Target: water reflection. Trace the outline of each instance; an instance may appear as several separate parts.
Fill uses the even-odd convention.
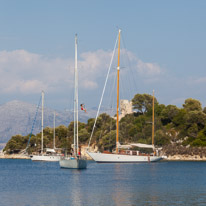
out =
[[[115,181],[113,187],[113,191],[111,191],[112,195],[112,199],[114,203],[115,206],[126,205],[131,205],[132,203],[130,200],[133,193],[134,192],[130,186],[130,184],[128,180],[130,178],[128,178],[130,167],[126,167],[126,170],[125,168],[125,164],[114,164],[114,172],[113,177],[114,175]]]
[[[102,206],[141,205],[161,206],[178,205],[205,205],[206,199],[206,163],[190,162],[185,163],[169,162],[171,163],[145,164],[99,164],[93,163],[88,165],[88,169],[84,170],[76,170],[60,169],[58,164],[44,163],[33,163],[21,161],[0,161],[1,165],[0,170],[0,183],[1,181],[0,194],[1,200],[0,205],[7,206],[13,205],[18,206],[39,206],[48,205],[52,206],[61,205],[67,205]]]

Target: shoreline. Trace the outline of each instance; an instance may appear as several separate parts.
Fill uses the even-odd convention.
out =
[[[1,153],[0,158],[1,159],[31,159],[29,156],[23,155],[12,154],[12,155],[3,154],[3,156]]]
[[[206,156],[201,157],[198,155],[190,156],[192,155],[172,155],[174,156],[169,156],[166,158],[160,161],[206,161]],[[30,159],[30,157],[25,155],[14,154],[10,155],[6,154],[0,154],[0,159]],[[89,158],[88,160],[90,160]]]
[[[170,155],[167,157],[168,158],[163,160],[170,161],[206,161],[206,156],[199,157],[201,156],[198,155],[192,155],[194,156],[190,155],[176,155],[170,156]]]

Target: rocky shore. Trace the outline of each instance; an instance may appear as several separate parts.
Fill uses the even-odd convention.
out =
[[[163,148],[160,155],[166,157],[164,160],[165,161],[206,161],[206,148],[196,147],[186,147],[178,145],[170,145],[163,147]],[[0,159],[30,159],[30,157],[26,155],[22,154],[5,154],[2,152],[0,152]],[[87,146],[82,146],[82,152],[81,150],[82,155],[86,157],[88,160],[92,160],[91,159],[86,152]],[[96,152],[98,148],[97,147],[91,148]]]
[[[198,155],[192,155],[194,156],[188,155],[168,155],[170,156],[166,156],[168,157],[163,160],[166,161],[206,161],[206,156],[201,157]],[[0,158],[1,159],[30,159],[30,157],[25,155],[14,154],[8,155],[9,154],[5,155],[2,155],[1,153]],[[91,160],[91,158],[88,158],[88,160]]]
[[[25,155],[17,154],[10,154],[12,155],[4,154],[0,154],[0,159],[30,159],[30,157]]]
[[[205,157],[201,157],[198,155],[190,156],[192,155],[172,155],[174,156],[169,156],[164,160],[171,161],[206,161],[206,157],[204,156]]]
[[[174,144],[173,145],[169,145],[164,147],[163,146],[162,155],[167,156],[167,160],[170,161],[206,161],[206,148],[202,147],[193,147],[185,146]]]

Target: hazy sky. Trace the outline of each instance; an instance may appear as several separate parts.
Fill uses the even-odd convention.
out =
[[[78,33],[79,83],[80,102],[84,102],[87,107],[97,107],[99,102],[110,60],[118,31],[118,27],[122,29],[123,42],[122,53],[126,54],[128,61],[121,61],[121,67],[125,68],[122,73],[132,73],[135,80],[135,92],[129,98],[136,93],[152,93],[153,88],[159,102],[167,105],[174,104],[181,107],[185,99],[190,97],[200,100],[205,107],[206,105],[206,0],[200,0],[152,1],[124,0],[75,0],[4,0],[0,0],[0,104],[16,99],[37,104],[42,90],[45,90],[46,105],[54,109],[63,109],[71,107],[73,94],[74,40],[75,33]]]

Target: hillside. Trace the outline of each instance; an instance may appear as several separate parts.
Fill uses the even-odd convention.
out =
[[[37,105],[32,104],[15,100],[10,102],[9,102],[0,106],[0,144],[5,143],[14,135],[18,134],[25,135],[29,134],[31,131],[32,126],[34,119],[36,111]],[[69,125],[73,118],[73,112],[71,111],[56,111],[57,116],[56,117],[56,126],[63,125]],[[54,110],[45,107],[44,112],[44,127],[53,127],[53,116]],[[86,113],[82,112],[79,118],[81,122],[86,122],[89,118],[94,116],[96,111],[94,110],[90,110]],[[41,131],[41,108],[39,108],[37,117],[36,122],[33,133],[35,134]]]
[[[191,98],[186,99],[181,109],[173,105],[167,105],[159,104],[155,97],[154,102],[155,120],[154,122],[155,130],[154,137],[156,147],[162,147],[165,154],[174,156],[180,154],[206,156],[205,152],[206,142],[206,108],[202,108],[201,103],[197,100]],[[134,112],[123,117],[119,122],[119,136],[120,144],[125,144],[137,142],[147,144],[151,144],[152,142],[151,138],[152,134],[152,108],[153,96],[146,94],[136,94],[132,100]],[[115,149],[116,129],[116,122],[114,118],[106,113],[102,113],[98,117],[92,139],[91,144],[98,147],[100,151],[111,151]],[[65,124],[56,128],[56,146],[59,148],[70,148],[73,141],[73,122],[70,122],[69,126]],[[21,135],[14,134],[7,144],[4,150],[8,153],[16,153],[25,148],[29,137],[29,131],[26,136],[21,134]],[[94,118],[90,118],[86,123],[80,120],[78,129],[79,131],[79,139],[82,144],[88,144],[88,143],[94,122]],[[39,133],[31,137],[29,152],[38,152],[40,148],[41,138],[41,134]],[[53,138],[53,130],[45,125],[44,130],[44,147],[51,147]],[[48,112],[50,116],[45,118],[51,119],[51,126],[52,124],[52,112]]]

